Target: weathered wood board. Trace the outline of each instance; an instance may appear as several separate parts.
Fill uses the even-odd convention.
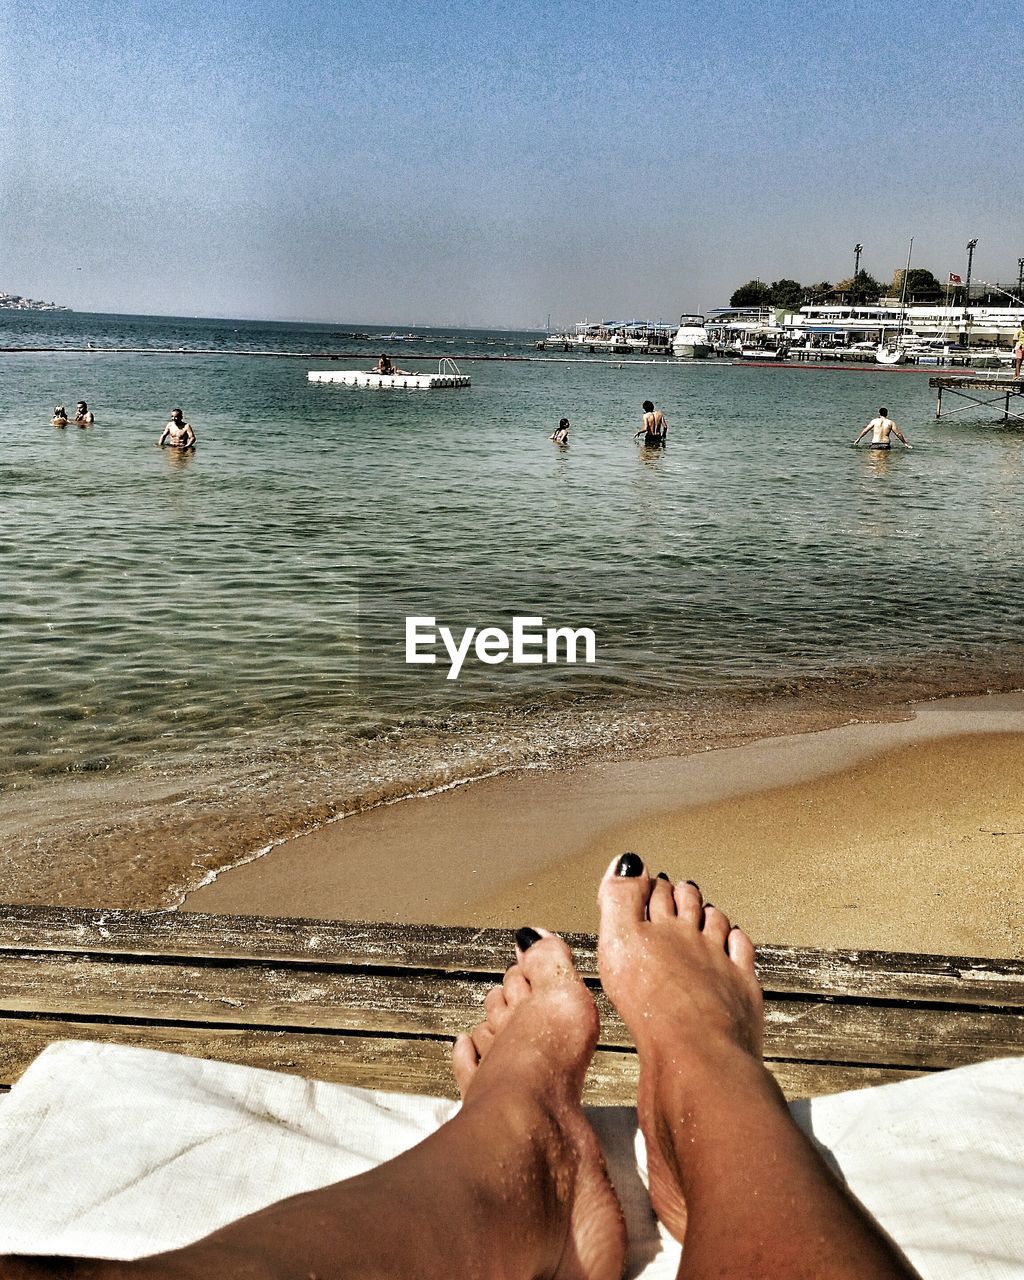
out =
[[[0,1087],[9,1087],[43,1046],[57,1039],[93,1039],[153,1047],[367,1086],[453,1095],[448,1058],[453,1037],[479,1019],[483,996],[514,956],[506,931],[204,915],[0,906]],[[790,1097],[852,1088],[1024,1051],[1024,962],[767,946],[759,949],[759,974],[766,991],[766,1057]],[[588,1101],[623,1104],[635,1100],[636,1058],[628,1034],[598,989],[594,937],[569,936],[582,972],[595,991],[603,1018],[600,1046],[588,1083]]]

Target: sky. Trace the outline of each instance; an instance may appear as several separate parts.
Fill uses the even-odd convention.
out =
[[[0,0],[0,289],[92,311],[375,324],[541,327],[599,318],[665,318],[722,304],[748,279],[838,280],[853,273],[853,244],[863,242],[862,267],[884,280],[903,264],[914,236],[914,262],[941,277],[966,270],[966,243],[975,237],[974,280],[1015,281],[1024,247],[1018,89],[1024,18],[1006,2],[866,0],[721,0],[364,2],[357,0]]]

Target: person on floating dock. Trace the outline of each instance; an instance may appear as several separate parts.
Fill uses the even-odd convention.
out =
[[[897,426],[888,416],[888,411],[887,407],[880,407],[878,416],[870,421],[861,431],[854,442],[855,447],[868,432],[872,432],[872,439],[869,447],[874,450],[887,450],[891,448],[890,436],[894,434],[907,450],[912,448]]]
[[[644,412],[641,428],[636,432],[635,439],[643,435],[645,445],[659,445],[664,443],[667,438],[668,425],[667,420],[661,410],[656,410],[654,404],[649,400],[645,400],[642,405]]]
[[[157,443],[159,447],[167,446],[174,449],[185,450],[194,448],[196,443],[196,436],[191,424],[184,421],[182,409],[176,408],[171,411],[171,417]]]
[[[551,440],[559,444],[568,444],[570,422],[568,418],[562,417],[555,431],[549,438]]]
[[[1014,335],[1014,347],[1013,351],[1014,359],[1014,378],[1021,378],[1022,363],[1024,365],[1024,322],[1017,329]]]
[[[94,424],[94,414],[89,410],[86,401],[79,401],[77,404],[75,422],[79,427],[87,427]]]
[[[386,353],[382,353],[378,363],[371,372],[387,376],[409,376],[409,372],[402,370],[394,365]]]

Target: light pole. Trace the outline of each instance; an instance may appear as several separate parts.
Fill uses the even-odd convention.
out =
[[[857,282],[859,274],[859,266],[861,254],[863,250],[863,246],[860,242],[854,245],[855,261],[855,266],[853,276],[853,284],[854,302],[856,299],[856,294]]]
[[[970,287],[972,271],[973,254],[974,250],[978,243],[976,238],[969,241],[966,247],[968,252],[968,259],[964,303],[966,315],[966,308],[969,304],[970,296]]]
[[[1018,259],[1019,274],[1018,279],[1018,302],[1020,302],[1024,296],[1024,256]]]

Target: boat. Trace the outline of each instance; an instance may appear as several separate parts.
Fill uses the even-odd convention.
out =
[[[776,345],[772,345],[767,342],[763,345],[744,345],[740,348],[739,353],[741,359],[751,361],[783,361],[789,356],[789,349],[784,343],[780,342]]]
[[[672,351],[675,356],[682,358],[698,359],[705,358],[713,353],[713,345],[705,323],[705,316],[698,314],[683,314],[672,340]]]

